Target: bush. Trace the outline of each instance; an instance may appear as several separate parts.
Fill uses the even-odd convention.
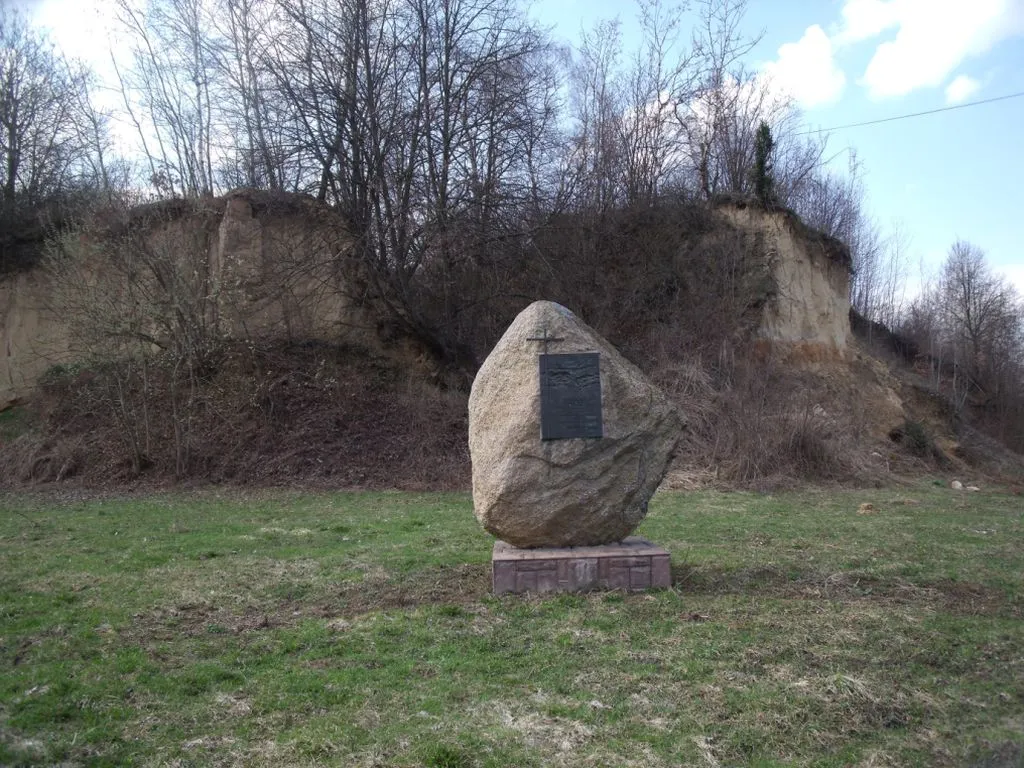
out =
[[[918,458],[935,461],[939,466],[944,467],[949,466],[950,460],[939,447],[923,423],[908,418],[903,424],[892,431],[889,436],[891,440],[899,445],[910,454]]]
[[[64,389],[73,384],[85,371],[85,366],[80,363],[69,363],[65,364],[57,363],[47,368],[39,378],[39,386],[44,389]]]
[[[688,372],[680,389],[667,388],[687,417],[689,429],[676,468],[714,473],[715,479],[731,484],[758,488],[792,484],[800,480],[842,482],[862,479],[865,473],[860,431],[853,412],[838,401],[830,403],[817,375],[771,361],[751,362],[749,352],[741,349],[735,354],[740,363],[720,363],[717,378],[708,372],[702,377]]]
[[[14,406],[0,412],[0,442],[10,441],[32,430],[36,423],[35,415],[23,406]]]
[[[906,448],[913,454],[920,457],[926,457],[932,455],[936,449],[934,442],[922,424],[912,420],[906,420],[903,426],[902,441]]]

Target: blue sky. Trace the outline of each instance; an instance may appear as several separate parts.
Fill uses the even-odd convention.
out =
[[[1024,91],[1024,0],[750,0],[744,24],[747,34],[764,36],[748,58],[747,66],[765,71],[800,103],[808,129],[827,128],[917,112]],[[956,238],[968,240],[985,250],[991,263],[1024,291],[1024,101],[1023,97],[915,118],[830,132],[830,155],[854,147],[864,169],[869,211],[885,231],[897,224],[910,241],[911,286],[918,281],[918,263],[935,270]],[[110,0],[14,0],[27,6],[69,54],[95,62],[102,70],[109,59],[107,26]],[[604,18],[620,17],[626,46],[635,42],[635,0],[535,0],[530,13],[569,45],[577,41],[580,28]]]

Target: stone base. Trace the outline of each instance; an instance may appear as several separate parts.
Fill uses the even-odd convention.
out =
[[[499,540],[495,543],[492,554],[493,588],[495,594],[531,592],[575,592],[605,589],[645,590],[651,588],[668,588],[671,583],[669,555],[667,551],[640,537],[628,537],[619,543],[585,547],[521,549]]]

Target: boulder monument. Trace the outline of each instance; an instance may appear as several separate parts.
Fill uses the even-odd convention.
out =
[[[566,308],[550,301],[537,301],[519,314],[486,360],[473,383],[469,404],[469,434],[475,514],[485,529],[501,540],[495,552],[515,549],[585,547],[619,543],[619,550],[644,540],[624,541],[646,515],[648,502],[662,480],[681,435],[683,420],[665,395],[611,345]],[[540,552],[520,557],[536,561]],[[667,553],[660,549],[667,574]]]

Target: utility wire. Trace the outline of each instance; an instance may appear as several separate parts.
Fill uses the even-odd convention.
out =
[[[862,122],[800,132],[794,135],[808,135],[814,133],[828,132],[889,122],[965,108],[1024,96],[1024,91],[972,102],[955,105],[919,112]]]

